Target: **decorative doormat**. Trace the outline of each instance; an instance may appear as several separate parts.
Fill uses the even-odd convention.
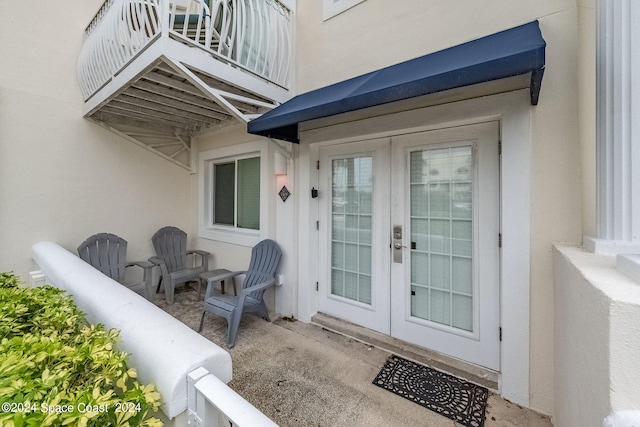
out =
[[[372,383],[416,403],[467,427],[484,427],[484,422],[488,392],[485,388],[399,357],[392,354]]]

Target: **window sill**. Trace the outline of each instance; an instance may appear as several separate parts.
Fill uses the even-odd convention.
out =
[[[199,237],[206,239],[239,245],[241,246],[254,247],[260,240],[261,236],[259,230],[240,230],[229,227],[208,227],[200,230]]]

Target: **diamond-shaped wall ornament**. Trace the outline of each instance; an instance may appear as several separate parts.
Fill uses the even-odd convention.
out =
[[[290,195],[290,193],[286,186],[283,186],[279,193],[278,193],[283,202],[287,202],[286,201]]]

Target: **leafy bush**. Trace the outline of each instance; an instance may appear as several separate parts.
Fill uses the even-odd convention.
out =
[[[151,426],[162,426],[162,422],[149,416],[160,406],[160,396],[152,385],[142,385],[136,378],[136,370],[126,366],[127,353],[113,349],[120,336],[116,329],[106,330],[103,325],[87,325],[85,316],[61,290],[48,286],[33,288],[21,288],[19,278],[12,273],[0,273],[0,426]]]

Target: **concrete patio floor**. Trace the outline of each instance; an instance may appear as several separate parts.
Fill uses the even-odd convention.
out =
[[[206,315],[202,335],[229,351],[233,364],[233,379],[228,385],[282,427],[405,426],[454,427],[458,424],[427,409],[372,384],[373,380],[391,353],[379,348],[319,326],[283,318],[275,319],[270,323],[252,315],[245,315],[241,323],[236,346],[230,350],[225,346],[226,320]],[[509,402],[490,392],[487,409],[485,427],[547,427],[552,425],[549,418]],[[175,304],[167,306],[162,293],[153,296],[157,305],[196,331],[200,320],[202,299],[192,288],[184,287],[175,296]]]

